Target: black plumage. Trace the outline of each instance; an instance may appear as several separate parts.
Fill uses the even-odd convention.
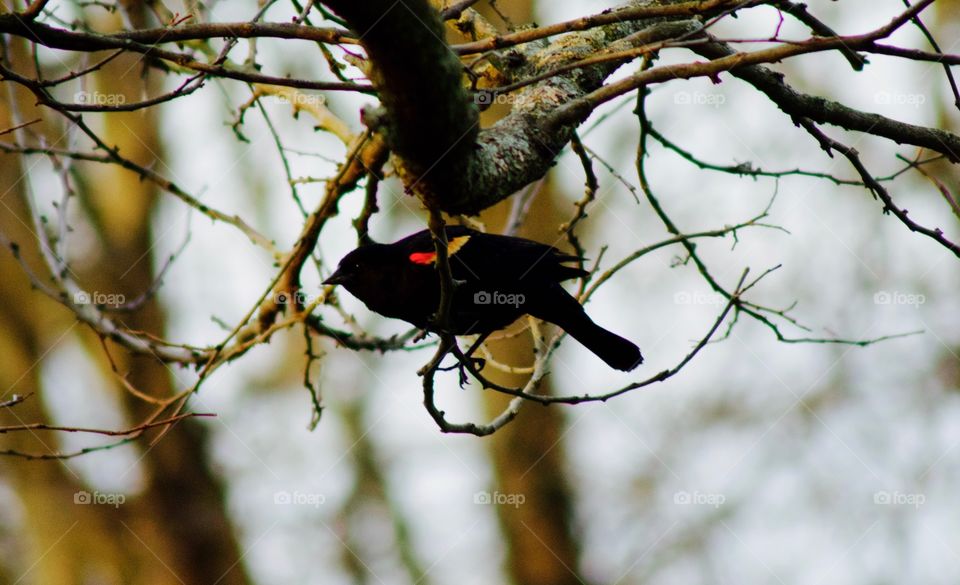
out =
[[[621,370],[631,370],[642,362],[640,350],[635,344],[595,324],[574,297],[560,286],[561,281],[586,275],[581,268],[566,264],[578,259],[548,245],[522,238],[482,233],[462,226],[447,226],[449,268],[455,285],[448,325],[449,333],[457,335],[485,335],[505,327],[525,314],[556,324],[612,367]],[[373,244],[360,247],[347,254],[324,284],[340,284],[378,314],[404,320],[420,328],[431,331],[436,329],[433,319],[440,301],[440,282],[435,260],[435,248],[430,232],[423,230],[391,244]]]

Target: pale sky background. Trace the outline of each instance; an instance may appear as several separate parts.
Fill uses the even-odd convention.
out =
[[[801,584],[954,583],[960,567],[960,464],[960,401],[957,393],[960,334],[957,259],[930,240],[910,233],[863,190],[801,177],[757,181],[698,170],[651,142],[650,180],[662,203],[684,231],[717,228],[755,216],[778,193],[768,221],[791,232],[749,228],[732,251],[732,240],[701,241],[698,248],[718,279],[731,289],[745,266],[755,273],[783,264],[747,297],[765,305],[798,305],[792,314],[820,337],[866,338],[922,330],[922,334],[869,346],[778,344],[770,330],[745,317],[728,340],[710,347],[670,381],[600,404],[560,406],[569,423],[562,443],[575,491],[586,576],[599,583],[788,583]],[[210,422],[216,470],[227,480],[229,503],[251,573],[259,583],[348,583],[338,567],[343,528],[332,521],[353,480],[348,441],[336,411],[361,396],[370,403],[365,428],[380,450],[391,490],[412,527],[414,548],[436,583],[501,583],[499,533],[492,506],[473,503],[477,491],[496,491],[481,438],[442,435],[423,408],[418,370],[433,351],[376,355],[323,345],[330,352],[319,372],[327,414],[315,432],[307,430],[311,408],[298,371],[281,378],[274,370],[278,361],[301,367],[280,337],[218,372],[192,401],[193,409],[218,413]],[[235,141],[227,107],[246,100],[245,87],[228,80],[162,106],[166,174],[222,212],[238,213],[288,249],[299,233],[302,218],[291,200],[276,148],[259,115],[250,111],[244,130],[251,144]],[[634,374],[615,373],[575,342],[566,342],[553,361],[554,382],[561,393],[602,392],[670,367],[706,332],[720,308],[693,266],[670,267],[679,247],[644,257],[603,288],[586,307],[596,321],[639,343],[648,361]],[[844,158],[830,159],[763,96],[725,73],[719,86],[702,79],[658,85],[648,100],[648,114],[658,130],[706,160],[722,165],[748,161],[767,170],[802,168],[855,177]],[[170,339],[215,344],[225,335],[211,315],[232,324],[248,310],[275,272],[270,258],[229,226],[214,224],[167,196],[155,222],[156,261],[178,248],[189,231],[190,245],[168,274],[161,296],[169,314]],[[804,56],[780,67],[800,90],[825,91],[849,105],[907,121],[934,125],[940,103],[953,101],[939,68],[874,57],[865,71],[855,74],[839,55]],[[597,164],[602,189],[583,236],[589,251],[609,244],[605,265],[666,236],[654,214]],[[68,344],[44,364],[44,385],[57,389],[61,415],[83,414],[87,426],[121,427],[92,397],[96,374]],[[584,139],[631,182],[638,130],[631,103],[612,102],[596,113],[618,111]],[[73,459],[72,464],[104,490],[135,490],[142,481],[132,448]],[[843,32],[863,32],[884,23],[903,6],[900,2],[811,2],[811,10]],[[381,186],[381,213],[371,222],[374,239],[391,240],[424,227],[420,207],[390,180]],[[291,120],[288,105],[266,98],[265,105],[287,146],[342,159],[344,148],[336,139],[313,131],[309,116]],[[908,174],[891,188],[896,200],[923,222],[948,227],[954,219],[929,185]],[[362,190],[347,195],[320,242],[323,259],[332,264],[356,244],[350,221],[362,204]],[[387,528],[372,514],[367,530],[370,567],[383,583],[404,583]],[[298,61],[298,42],[263,42],[259,49],[267,70],[319,79],[327,77],[323,63]],[[478,387],[460,391],[452,373],[440,379],[438,398],[452,421],[484,421]],[[854,144],[878,176],[898,168],[893,153],[913,156],[914,150],[823,127],[831,136]],[[715,30],[720,37],[765,38],[777,27],[775,11],[751,10]],[[537,21],[547,23],[598,11],[610,2],[541,3]],[[582,195],[583,174],[569,151],[551,172],[571,203]],[[406,324],[381,319],[341,292],[361,324],[383,333],[403,332]],[[329,94],[328,104],[357,131],[360,106],[371,98]],[[294,176],[330,176],[333,162],[293,155]],[[219,4],[214,20],[249,19],[237,3]],[[316,506],[274,504],[277,492],[311,496]],[[925,48],[916,28],[907,27],[893,41]],[[299,190],[308,209],[322,196],[322,183]],[[781,35],[801,39],[806,33],[787,19]],[[690,60],[690,53],[672,49],[661,62]],[[877,304],[883,293],[918,304]],[[308,268],[305,283],[315,291],[318,279]],[[339,325],[337,313],[323,309],[323,317]],[[267,18],[289,18],[280,5]],[[785,335],[806,335],[784,323]],[[193,375],[177,370],[181,386]],[[90,445],[90,436],[64,439]]]

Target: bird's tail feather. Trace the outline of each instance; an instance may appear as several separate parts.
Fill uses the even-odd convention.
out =
[[[551,309],[534,316],[556,324],[611,367],[623,371],[631,371],[643,362],[641,351],[634,343],[594,323],[578,302],[566,292],[562,291],[565,298],[562,302],[559,296],[554,296]]]
[[[624,371],[632,370],[644,361],[640,349],[632,342],[599,326],[588,319],[583,324],[572,328],[566,327],[565,331],[613,368]]]

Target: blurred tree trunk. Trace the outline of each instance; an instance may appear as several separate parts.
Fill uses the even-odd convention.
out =
[[[942,51],[955,52],[946,46],[953,43],[946,40],[956,39],[960,31],[960,0],[944,0],[935,4],[937,17],[931,30],[935,38],[940,40]],[[943,346],[939,360],[938,368],[944,382],[944,387],[952,389],[960,389],[960,360],[956,360],[960,352],[960,347],[956,346],[951,347]],[[934,176],[941,180],[952,196],[954,202],[960,202],[960,178],[949,163],[940,160],[932,171]],[[957,109],[960,109],[960,104],[955,104],[949,96],[946,101],[939,101],[937,105],[937,127],[954,132],[960,130],[957,123]],[[920,277],[917,290],[921,290],[924,278]],[[936,83],[945,83],[937,72]],[[954,207],[955,219],[960,222],[960,216]],[[956,68],[952,68],[956,79],[958,73]]]
[[[28,570],[24,583],[201,583],[242,584],[248,582],[235,538],[225,512],[221,486],[210,470],[205,457],[205,443],[200,427],[188,421],[178,425],[153,447],[141,441],[142,457],[139,462],[147,479],[145,490],[118,507],[74,504],[73,494],[83,488],[78,477],[61,463],[7,458],[3,463],[25,508],[23,564],[14,571]],[[77,165],[79,198],[98,240],[96,256],[79,269],[81,282],[87,290],[123,294],[129,301],[149,289],[154,279],[150,219],[157,195],[153,186],[115,165],[91,165]],[[111,374],[99,341],[62,308],[33,291],[7,252],[0,261],[4,273],[17,276],[0,280],[0,348],[4,348],[0,378],[8,400],[11,394],[40,390],[36,362],[59,343],[71,343],[82,337],[91,357],[109,380]],[[101,136],[125,156],[148,167],[160,163],[156,113],[152,110],[87,118],[104,124]],[[18,157],[4,154],[1,170],[4,185],[11,185],[0,214],[0,229],[17,242],[36,271],[41,265],[22,181]],[[123,55],[95,74],[97,87],[85,90],[124,95],[128,103],[142,99],[145,86],[153,93],[159,88],[158,78],[144,79],[138,61]],[[174,391],[167,366],[149,357],[131,358],[117,347],[109,348],[119,368],[136,388],[155,397],[168,396]],[[152,299],[136,312],[117,317],[124,327],[137,330],[164,331],[164,317]],[[17,433],[5,436],[4,448],[44,452],[58,448],[55,436]],[[4,423],[49,422],[39,397],[0,413]],[[141,422],[154,407],[112,384],[121,393],[128,421]],[[30,120],[45,114],[33,107],[34,99],[17,88],[16,95],[23,119]],[[44,129],[52,143],[63,138],[55,129],[63,126],[55,119]],[[2,128],[12,127],[7,93],[3,101]],[[117,21],[100,21],[101,28],[117,28]],[[15,50],[26,57],[22,44],[12,39]]]
[[[526,585],[555,585],[584,583],[577,574],[579,545],[572,533],[573,507],[571,489],[566,475],[563,436],[567,427],[562,408],[527,403],[515,421],[498,431],[490,440],[498,492],[522,495],[525,501],[520,506],[498,505],[496,509],[506,538],[507,571],[514,583]],[[527,222],[519,235],[548,243],[556,241],[558,225],[563,221],[550,188],[546,185],[534,203]],[[488,347],[498,361],[512,365],[526,365],[533,362],[533,346],[529,334],[487,342]],[[506,373],[488,366],[482,373],[496,384],[516,387],[525,383],[529,376]],[[491,391],[485,391],[488,415],[493,416],[505,407],[510,397]],[[500,204],[483,216],[490,228],[499,231],[506,218],[506,205]],[[542,392],[551,393],[549,376],[538,389]]]
[[[384,532],[392,533],[393,543],[392,549],[409,582],[416,585],[430,585],[433,581],[429,571],[417,555],[410,537],[410,525],[398,501],[396,490],[392,490],[385,474],[385,458],[364,423],[370,407],[370,396],[366,394],[355,398],[338,408],[337,414],[341,415],[347,431],[351,457],[356,469],[356,477],[353,489],[341,509],[339,519],[347,528],[342,554],[343,565],[357,584],[375,583],[381,580],[370,570],[371,561],[364,562],[360,559],[375,559],[376,555],[365,540],[368,535],[363,530],[364,525],[369,526],[371,517],[375,517]],[[369,377],[364,380],[358,380],[358,386],[370,382]]]
[[[934,38],[939,40],[940,49],[948,53],[956,52],[952,49],[953,41],[960,32],[960,0],[943,0],[932,7],[936,10],[936,18],[927,23]],[[948,95],[945,101],[935,97],[932,101],[936,101],[935,108],[937,119],[936,127],[953,132],[957,132],[956,114],[960,104],[954,103],[955,98],[949,89],[943,92],[937,90],[937,84],[948,84],[940,64],[930,64],[937,69],[930,71],[931,78],[937,81],[927,87],[916,87],[917,94],[925,95],[927,91],[933,96]],[[941,180],[953,195],[955,201],[960,195],[960,180],[949,161],[942,160],[927,168],[929,173]],[[951,66],[955,78],[959,84],[957,68]]]
[[[74,505],[74,494],[82,488],[76,475],[62,463],[6,457],[1,462],[4,478],[18,495],[23,511],[23,524],[16,529],[19,534],[13,554],[4,558],[3,582],[72,584],[97,580],[102,583],[121,583],[121,572],[126,554],[118,511],[108,507]],[[0,409],[0,426],[49,421],[42,407],[38,364],[44,355],[71,333],[74,327],[57,305],[33,291],[9,250],[3,250],[0,256],[0,312],[0,401],[31,394],[27,400],[13,407]],[[0,231],[19,244],[22,256],[35,269],[41,265],[24,192],[23,171],[16,155],[0,154],[0,184],[9,186],[2,199],[3,207],[0,211]],[[2,449],[25,452],[46,452],[56,448],[56,441],[47,434],[17,432],[3,435]],[[13,126],[6,94],[0,104],[0,126],[7,128]],[[21,111],[29,112],[32,101],[19,94]]]
[[[495,506],[505,539],[506,571],[512,583],[526,585],[558,585],[583,583],[578,574],[579,544],[572,534],[573,498],[564,468],[565,456],[562,439],[566,429],[566,422],[561,408],[545,407],[531,403],[524,406],[516,420],[499,431],[489,439],[496,480],[495,490],[503,494],[523,495],[524,501],[520,506],[500,505]],[[558,208],[555,193],[545,184],[533,203],[527,220],[517,235],[548,243],[554,243],[558,236],[557,228],[565,219]],[[533,345],[529,334],[488,341],[487,346],[498,361],[512,365],[526,365],[533,362]],[[516,22],[532,21],[532,1],[518,0],[514,2],[498,2],[498,8]],[[505,229],[510,207],[509,199],[486,211],[482,217],[491,231],[501,232]],[[522,386],[530,376],[506,373],[488,366],[482,373],[492,381],[505,386]],[[494,416],[503,410],[510,397],[487,390],[485,400],[488,416]],[[496,106],[484,113],[483,125],[490,125],[501,112]],[[539,391],[550,393],[550,381],[547,377]],[[486,11],[486,16],[493,22],[500,22],[497,15]]]

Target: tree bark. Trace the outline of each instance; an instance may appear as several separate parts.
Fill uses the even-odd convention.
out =
[[[373,81],[386,112],[367,120],[384,125],[406,188],[419,194],[428,206],[453,214],[476,214],[545,175],[583,118],[559,124],[548,123],[550,114],[557,108],[598,88],[623,62],[605,62],[560,73],[520,90],[516,98],[520,104],[494,125],[479,131],[477,109],[463,86],[461,61],[443,40],[443,29],[437,12],[424,0],[326,0],[326,4],[345,19],[358,36],[371,61]],[[507,76],[519,79],[543,74],[601,51],[658,41],[678,34],[675,26],[654,28],[640,36],[630,36],[665,18],[628,20],[554,38],[551,42],[533,42],[506,50]],[[677,0],[634,2],[627,6],[680,4]]]

